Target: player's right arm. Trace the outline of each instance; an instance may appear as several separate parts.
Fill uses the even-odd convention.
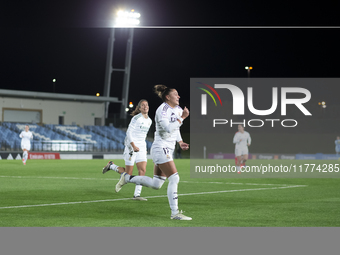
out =
[[[137,121],[135,117],[134,116],[131,120],[131,121],[128,127],[127,131],[126,135],[127,133],[128,140],[130,143],[132,147],[134,152],[138,152],[139,150],[139,148],[135,145],[133,141],[135,140],[133,133],[136,131],[136,127]]]
[[[238,133],[239,132],[235,133],[233,140],[233,143],[236,144],[240,142],[239,135],[238,137]]]

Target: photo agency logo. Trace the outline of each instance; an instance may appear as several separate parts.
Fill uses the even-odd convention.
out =
[[[222,118],[215,118],[211,121],[214,128],[218,125],[229,125],[232,127],[241,124],[245,127],[247,126],[252,127],[261,127],[268,123],[272,127],[279,123],[284,127],[296,127],[299,122],[295,119],[270,118],[268,116],[272,114],[277,110],[279,103],[281,109],[280,116],[287,116],[287,105],[292,105],[306,116],[313,116],[304,105],[306,103],[311,99],[311,93],[308,89],[300,87],[280,87],[282,88],[274,87],[271,88],[271,97],[265,98],[261,97],[261,101],[270,102],[271,100],[271,107],[266,109],[257,109],[254,105],[254,100],[253,87],[246,87],[246,99],[242,90],[238,86],[231,84],[216,84],[210,85],[200,82],[196,83],[204,86],[197,87],[197,88],[205,92],[199,96],[201,96],[201,116],[209,115],[208,108],[208,99],[207,95],[209,95],[215,106],[218,106],[214,96],[215,95],[219,101],[222,108],[223,106],[220,94],[221,95],[225,90],[232,94],[232,116],[238,116],[238,120]],[[261,116],[258,118],[245,119],[245,100],[247,103],[246,105],[249,112],[256,116]],[[223,114],[223,109],[210,109],[210,111],[217,111]],[[294,94],[300,98],[290,98],[288,94]],[[244,117],[240,122],[239,117]],[[268,118],[262,118],[266,115]],[[278,92],[280,91],[280,98]],[[201,88],[205,86],[207,88]]]

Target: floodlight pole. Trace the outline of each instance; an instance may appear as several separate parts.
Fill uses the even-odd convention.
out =
[[[106,65],[105,78],[104,91],[103,96],[106,97],[110,97],[111,79],[111,74],[113,70],[112,65],[113,54],[115,37],[114,36],[115,32],[115,28],[112,28],[110,34],[110,38],[109,36],[108,43],[107,58]],[[105,118],[108,118],[109,102],[106,102],[105,105]]]
[[[108,42],[107,58],[106,65],[104,91],[103,96],[110,97],[111,80],[111,76],[113,71],[119,71],[124,72],[124,77],[122,93],[122,99],[120,113],[120,119],[126,119],[127,115],[125,110],[127,107],[128,102],[129,86],[130,78],[131,62],[132,54],[133,36],[133,32],[134,32],[133,28],[129,28],[129,37],[127,41],[126,55],[125,62],[125,69],[112,68],[112,64],[114,48],[115,34],[115,28],[112,28]],[[105,107],[105,118],[108,118],[109,106],[110,102],[106,102]]]
[[[128,104],[129,84],[130,80],[131,60],[132,54],[133,38],[134,30],[133,28],[129,28],[129,37],[127,43],[126,55],[125,64],[125,69],[123,85],[122,100],[120,114],[120,118],[122,119],[126,119],[127,115],[125,109],[127,108]]]

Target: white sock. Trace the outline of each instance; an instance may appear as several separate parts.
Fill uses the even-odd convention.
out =
[[[27,151],[24,151],[23,156],[25,164],[27,160],[28,159],[28,155]]]
[[[118,167],[120,167],[114,164],[113,163],[110,167],[110,169],[116,171],[118,174]]]
[[[142,185],[136,185],[135,188],[134,197],[137,197],[141,195],[142,187]]]
[[[168,178],[169,182],[167,190],[167,193],[170,207],[172,215],[174,215],[178,213],[179,212],[178,207],[178,197],[177,193],[179,180],[179,176],[178,173],[175,173]]]
[[[153,179],[147,176],[131,176],[127,174],[125,176],[125,180],[130,183],[135,183],[135,184],[144,186],[149,187],[155,189],[160,189],[162,186],[166,178],[161,176],[154,175]]]
[[[240,166],[236,166],[237,170],[237,172],[240,172]]]

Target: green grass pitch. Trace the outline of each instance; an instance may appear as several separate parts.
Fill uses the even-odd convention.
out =
[[[26,167],[20,160],[0,160],[0,227],[225,227],[229,226],[238,227],[336,227],[340,226],[339,210],[340,206],[340,198],[339,179],[314,178],[306,179],[291,178],[239,179],[199,179],[190,178],[190,161],[186,159],[175,160],[180,177],[179,190],[179,209],[185,211],[184,215],[192,217],[193,221],[180,221],[170,220],[170,211],[166,194],[168,180],[159,191],[143,187],[142,196],[147,197],[148,201],[136,201],[132,200],[134,184],[126,184],[118,194],[113,191],[120,175],[112,171],[102,174],[101,170],[109,160],[93,159],[95,160],[28,160]],[[153,164],[150,159],[147,168],[147,176],[153,176]],[[269,163],[269,161],[253,160],[251,164]],[[117,165],[124,166],[124,160],[114,160]]]

